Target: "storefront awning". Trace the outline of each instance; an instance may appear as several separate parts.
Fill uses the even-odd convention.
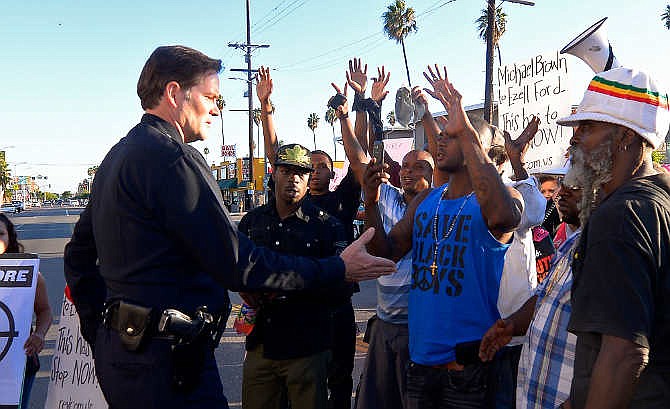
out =
[[[233,178],[229,179],[223,179],[218,181],[218,186],[219,184],[220,189],[233,189],[237,187],[237,180],[236,178]]]

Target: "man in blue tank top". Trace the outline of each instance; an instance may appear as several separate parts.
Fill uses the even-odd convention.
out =
[[[513,231],[520,221],[524,201],[516,190],[506,187],[483,149],[477,133],[468,120],[461,103],[461,96],[448,80],[445,68],[443,73],[436,72],[423,73],[434,88],[430,94],[441,102],[450,114],[448,123],[438,138],[436,168],[450,174],[449,183],[441,187],[424,191],[409,205],[406,214],[386,236],[382,228],[377,228],[368,248],[375,254],[397,260],[411,250],[413,261],[412,281],[409,300],[410,363],[407,376],[408,408],[486,408],[486,380],[488,367],[477,357],[479,341],[490,325],[500,318],[497,303],[505,253]],[[366,227],[382,227],[377,203],[379,195],[366,195],[365,204],[367,214]],[[364,179],[367,193],[388,178],[381,165],[368,166]]]

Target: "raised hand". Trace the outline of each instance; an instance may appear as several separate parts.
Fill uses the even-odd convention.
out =
[[[510,342],[512,338],[514,328],[512,323],[501,319],[498,319],[487,331],[482,338],[479,351],[479,357],[484,362],[492,360],[498,350],[499,350]]]
[[[384,65],[380,68],[378,67],[378,77],[373,79],[373,84],[371,92],[371,96],[373,100],[379,104],[383,101],[384,98],[388,95],[389,91],[385,90],[385,88],[390,78],[390,72],[386,73]]]
[[[270,69],[267,67],[261,66],[258,71],[256,75],[257,82],[256,89],[257,96],[261,103],[267,103],[273,90],[273,84],[272,79],[270,73]]]
[[[444,79],[435,64],[437,73],[436,75],[429,66],[430,77],[425,71],[424,75],[434,88],[433,91],[426,88],[424,90],[437,99],[441,101],[449,116],[445,126],[443,130],[448,134],[457,137],[467,129],[471,129],[474,132],[465,112],[462,105],[462,96],[454,87],[452,83],[448,79],[446,67],[444,67]]]
[[[430,66],[427,66],[428,72],[424,71],[423,74],[433,88],[433,90],[426,88],[425,89],[433,98],[437,99],[444,104],[444,99],[448,91],[449,85],[446,67],[443,67],[444,73],[444,79],[441,73],[437,64],[435,64],[435,73]]]
[[[335,83],[331,83],[331,85],[335,90],[337,94],[341,93],[345,96],[345,100],[343,104],[339,106],[335,109],[336,113],[336,117],[339,119],[342,115],[347,114],[349,110],[348,106],[348,102],[346,98],[347,96],[347,87],[348,83],[345,83],[344,87],[344,91],[343,94],[341,90]]]
[[[506,131],[502,132],[505,140],[505,149],[511,161],[516,160],[523,162],[524,157],[530,145],[530,143],[538,131],[540,120],[537,116],[533,116],[530,122],[516,140],[512,140],[510,134]]]
[[[353,60],[349,60],[349,70],[345,73],[348,85],[350,86],[355,93],[363,95],[365,94],[367,82],[367,63],[362,70],[361,67],[362,63],[360,58],[354,58]]]
[[[422,105],[427,109],[428,107],[428,101],[426,96],[422,89],[418,86],[414,86],[416,87],[413,87],[411,92],[412,100]]]

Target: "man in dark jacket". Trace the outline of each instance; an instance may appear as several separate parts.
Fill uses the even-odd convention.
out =
[[[226,290],[267,288],[273,290],[310,289],[375,277],[395,270],[392,262],[370,257],[362,247],[367,236],[345,249],[339,256],[320,260],[285,256],[254,246],[245,236],[238,233],[223,204],[220,192],[202,155],[187,143],[205,139],[218,108],[220,61],[183,46],[158,47],[146,62],[136,88],[145,113],[140,123],[109,151],[96,174],[89,203],[76,225],[64,255],[65,276],[81,321],[82,333],[93,348],[97,376],[104,395],[111,408],[227,408],[213,353],[226,318],[229,303]]]

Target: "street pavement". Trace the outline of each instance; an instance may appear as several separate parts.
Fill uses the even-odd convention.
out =
[[[39,208],[29,210],[11,217],[17,228],[19,240],[24,244],[26,251],[40,254],[40,271],[46,279],[49,301],[56,321],[60,316],[65,281],[63,275],[63,249],[71,235],[82,208]],[[225,393],[232,409],[241,407],[242,362],[244,358],[244,337],[236,333],[232,328],[232,318],[230,318],[220,344],[215,353]],[[373,314],[376,303],[376,293],[374,282],[364,282],[360,285],[361,291],[354,295],[353,299],[356,315],[356,320],[360,333],[357,339],[354,376],[354,388],[357,384],[367,351],[367,345],[361,341],[368,318]],[[31,396],[30,409],[44,408],[45,403],[57,333],[55,322],[45,338],[45,347],[40,356],[41,367],[34,384]],[[241,300],[236,293],[229,293],[235,309]],[[232,214],[233,221],[238,222],[242,214]]]

